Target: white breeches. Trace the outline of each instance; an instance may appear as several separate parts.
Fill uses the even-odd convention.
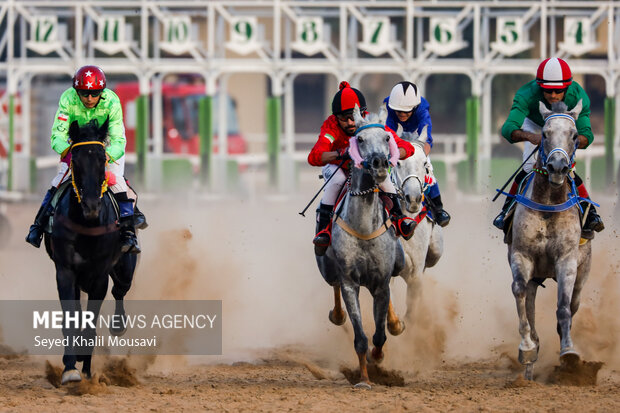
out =
[[[528,118],[526,118],[523,123],[521,128],[523,131],[538,134],[542,134],[542,128]],[[527,173],[531,172],[533,167],[536,163],[538,157],[538,153],[536,153],[524,164],[523,170]],[[524,161],[536,147],[528,141],[526,141],[524,145],[523,160]]]
[[[125,181],[124,177],[125,155],[116,161],[106,165],[106,171],[113,173],[116,177],[116,184],[109,187],[112,193],[128,192],[128,187]],[[65,175],[65,174],[69,168],[68,164],[64,162],[60,162],[57,175],[53,179],[51,183],[52,186],[58,186],[61,182],[61,178],[63,182],[70,179],[70,171]]]
[[[322,174],[325,180],[328,180],[334,173],[336,174],[327,184],[325,188],[321,203],[325,205],[334,205],[342,188],[348,178],[342,169],[338,169],[338,166],[333,164],[327,164],[322,169]],[[390,178],[388,178],[378,186],[381,190],[387,193],[396,193],[396,190]]]

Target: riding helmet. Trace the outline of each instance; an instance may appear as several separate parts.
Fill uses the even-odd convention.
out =
[[[388,105],[392,110],[404,112],[410,112],[420,104],[421,100],[417,86],[409,81],[402,81],[394,86],[389,96]]]
[[[572,82],[572,74],[569,66],[562,58],[548,58],[541,62],[537,71],[536,80],[542,89],[566,89]]]
[[[356,104],[359,106],[361,112],[366,111],[366,102],[364,96],[359,90],[352,88],[348,82],[342,81],[339,86],[339,90],[335,95],[332,102],[332,113],[335,115],[341,114],[345,112],[353,110]]]
[[[73,87],[77,90],[101,90],[106,88],[106,78],[102,69],[97,66],[91,65],[86,65],[77,70],[73,78]]]

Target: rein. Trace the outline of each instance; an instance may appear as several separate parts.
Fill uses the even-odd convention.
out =
[[[71,177],[72,185],[78,201],[78,203],[81,203],[81,196],[79,191],[75,182],[75,175],[73,172],[73,159],[72,157],[69,170],[71,170]],[[99,141],[86,141],[72,144],[69,149],[70,153],[75,147],[87,145],[100,145],[105,148],[105,144]],[[108,188],[108,181],[107,176],[102,183],[101,188],[101,192],[100,197],[101,199]]]

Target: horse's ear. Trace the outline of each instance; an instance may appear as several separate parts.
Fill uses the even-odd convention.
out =
[[[385,125],[388,113],[387,111],[386,104],[381,105],[381,106],[379,110],[378,117],[378,123]]]
[[[99,138],[102,142],[103,141],[107,138],[109,123],[109,115],[99,129]]]
[[[428,130],[428,125],[425,125],[419,135],[418,140],[424,143],[427,143],[428,133],[427,128]]]
[[[582,99],[580,99],[572,110],[567,113],[576,120],[577,120],[578,117],[583,107],[582,103]]]
[[[364,124],[366,123],[365,119],[362,117],[359,106],[356,104],[353,110],[353,115],[355,123],[358,128]]]
[[[541,101],[539,101],[539,109],[541,116],[542,114],[543,120],[544,120],[553,113],[552,111],[546,108],[545,104]]]
[[[77,138],[79,135],[79,125],[77,121],[73,121],[70,125],[69,130],[69,137],[72,142],[75,142]]]

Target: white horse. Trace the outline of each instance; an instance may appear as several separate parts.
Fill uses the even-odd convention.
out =
[[[420,295],[421,277],[425,269],[436,265],[443,253],[443,239],[442,228],[429,219],[425,217],[426,213],[423,209],[424,192],[428,181],[432,178],[427,156],[424,152],[424,144],[427,134],[427,130],[425,126],[419,137],[414,133],[403,132],[401,138],[412,143],[416,149],[414,154],[408,158],[400,161],[393,172],[397,188],[404,200],[403,212],[411,217],[415,217],[419,220],[412,238],[408,240],[400,239],[405,252],[405,267],[400,274],[407,284],[407,305],[406,320],[412,321],[415,300]]]
[[[513,276],[512,289],[517,306],[521,339],[519,347],[519,361],[526,366],[525,377],[530,381],[533,377],[533,366],[539,355],[539,337],[535,328],[535,305],[536,291],[541,281],[548,278],[556,279],[558,286],[557,315],[557,330],[560,337],[560,357],[563,362],[574,363],[580,358],[573,344],[570,332],[573,317],[579,308],[580,294],[589,274],[591,262],[591,245],[589,241],[580,244],[581,228],[576,194],[571,194],[571,184],[567,178],[571,168],[578,141],[578,135],[575,122],[582,108],[581,100],[570,112],[563,102],[554,103],[549,111],[541,101],[539,106],[540,112],[545,121],[538,160],[532,176],[524,181],[525,193],[518,196],[511,236],[508,241],[508,258]]]
[[[386,114],[383,110],[378,117],[370,115],[363,119],[357,106],[353,112],[357,129],[355,137],[350,139],[350,151],[353,165],[350,170],[350,186],[341,207],[337,207],[332,233],[332,242],[325,255],[315,257],[322,276],[334,289],[334,309],[330,311],[329,319],[336,325],[344,324],[346,315],[341,304],[341,293],[354,330],[354,347],[359,359],[360,380],[356,387],[370,388],[367,366],[368,340],[363,330],[359,299],[360,286],[366,287],[373,297],[373,308],[375,331],[372,340],[374,347],[368,356],[369,360],[378,363],[384,358],[383,347],[386,340],[386,315],[391,307],[389,284],[391,278],[398,275],[404,264],[404,253],[380,199],[378,187],[389,175],[389,164],[398,162],[398,149],[391,134],[384,126]],[[392,321],[397,329],[401,322],[397,319]]]

